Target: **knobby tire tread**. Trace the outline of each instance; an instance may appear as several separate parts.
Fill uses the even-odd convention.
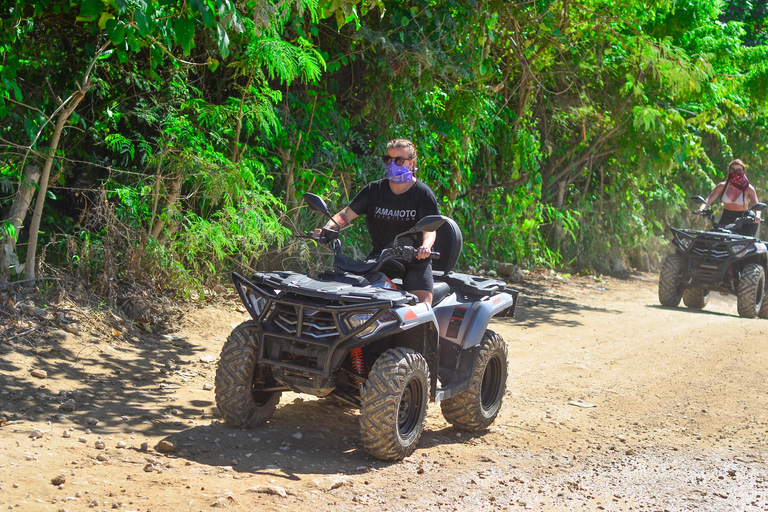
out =
[[[480,345],[480,349],[473,368],[472,380],[469,389],[456,396],[441,402],[441,408],[444,418],[455,427],[467,431],[480,431],[492,424],[501,408],[506,388],[506,382],[508,374],[507,346],[502,337],[498,334],[491,330],[486,330]],[[502,364],[503,376],[498,386],[496,401],[486,410],[482,404],[482,386],[484,373],[489,361],[496,355]]]
[[[704,309],[708,303],[710,296],[710,292],[702,288],[690,288],[683,291],[682,298],[685,305],[691,309]]]
[[[763,294],[765,286],[765,271],[759,264],[751,263],[744,267],[739,280],[737,299],[737,308],[739,316],[746,318],[755,318],[762,309],[762,304],[765,302]],[[757,300],[759,295],[760,300]]]
[[[664,257],[661,268],[659,280],[658,291],[659,300],[662,305],[666,307],[674,307],[678,306],[682,295],[678,289],[680,278],[680,273],[683,263],[681,257],[677,254],[672,254]]]
[[[429,371],[427,362],[421,354],[406,348],[394,348],[386,351],[375,362],[370,372],[361,397],[360,424],[362,442],[370,454],[382,460],[401,460],[414,452],[422,431],[426,416],[429,397]],[[411,377],[417,378],[422,381],[424,396],[417,425],[406,438],[400,435],[398,423],[398,414],[401,396]]]
[[[233,427],[242,428],[254,428],[260,426],[272,416],[281,397],[282,392],[275,392],[262,404],[255,403],[252,384],[259,348],[259,329],[255,321],[246,321],[234,329],[223,346],[220,356],[215,379],[215,397],[218,408],[226,422]]]

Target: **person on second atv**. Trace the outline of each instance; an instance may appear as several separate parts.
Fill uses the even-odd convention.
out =
[[[749,207],[750,203],[755,204],[759,203],[755,188],[751,185],[745,173],[746,167],[743,161],[735,158],[728,166],[729,173],[727,179],[717,185],[706,201],[710,205],[719,198],[723,204],[724,209],[718,223],[722,225],[735,223]],[[756,223],[746,224],[738,230],[738,234],[749,236],[756,236],[760,221],[760,213],[759,210],[756,214]],[[708,207],[702,204],[699,211],[704,211]]]
[[[376,256],[394,241],[395,236],[408,230],[424,217],[430,215],[439,215],[440,211],[435,195],[429,187],[415,177],[417,153],[414,143],[406,139],[395,139],[388,142],[386,152],[382,159],[387,171],[387,178],[371,182],[361,189],[348,206],[333,216],[333,220],[324,225],[323,229],[340,229],[361,215],[365,215],[367,227],[372,240],[373,249],[368,258]],[[432,303],[434,283],[430,255],[436,236],[434,232],[417,233],[418,238],[414,244],[418,249],[414,260],[404,263],[406,270],[403,280],[403,289],[415,295],[420,302]],[[322,233],[321,229],[316,229],[316,237]]]

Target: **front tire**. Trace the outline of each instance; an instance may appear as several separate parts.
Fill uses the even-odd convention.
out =
[[[658,289],[659,300],[662,305],[668,307],[677,307],[682,296],[679,290],[679,287],[683,265],[683,259],[677,254],[672,254],[664,257],[660,273]]]
[[[273,415],[282,393],[278,391],[264,392],[263,389],[279,386],[272,376],[270,367],[256,364],[259,351],[260,330],[254,321],[246,321],[234,329],[223,346],[215,377],[215,397],[217,405],[225,421],[233,427],[242,428],[254,428],[260,426]]]
[[[441,402],[441,408],[443,415],[447,421],[459,429],[471,431],[483,430],[493,423],[500,410],[505,392],[508,370],[507,347],[502,337],[491,330],[486,330],[480,345],[479,351],[475,361],[470,388],[456,396]]]
[[[361,397],[360,425],[362,442],[370,454],[382,460],[401,460],[414,452],[423,429],[430,393],[428,364],[422,355],[408,348],[394,348],[386,351],[378,358],[371,369]]]
[[[682,298],[683,302],[688,308],[695,309],[703,309],[708,303],[710,296],[710,291],[702,288],[690,288],[683,291]]]
[[[750,263],[744,267],[741,273],[738,286],[737,303],[738,314],[742,317],[747,318],[755,318],[762,309],[765,286],[765,272],[762,266],[754,263]]]

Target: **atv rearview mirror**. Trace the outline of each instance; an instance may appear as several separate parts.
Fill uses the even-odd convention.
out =
[[[439,215],[429,215],[420,220],[409,230],[398,235],[396,239],[417,232],[430,232],[435,231],[446,221],[446,217]]]
[[[765,203],[758,203],[751,207],[751,210],[756,211],[761,211],[768,207]]]
[[[430,232],[435,231],[444,223],[446,218],[440,215],[432,215],[422,218],[409,232]]]
[[[332,217],[324,200],[320,196],[310,193],[304,193],[303,197],[311,210],[321,213],[330,218]]]
[[[692,201],[698,204],[703,204],[709,206],[710,206],[702,196],[698,196],[698,195],[690,198]]]

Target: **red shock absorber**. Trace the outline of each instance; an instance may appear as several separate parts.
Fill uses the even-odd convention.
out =
[[[362,348],[355,348],[350,351],[350,355],[354,371],[359,375],[364,377],[367,376]]]

